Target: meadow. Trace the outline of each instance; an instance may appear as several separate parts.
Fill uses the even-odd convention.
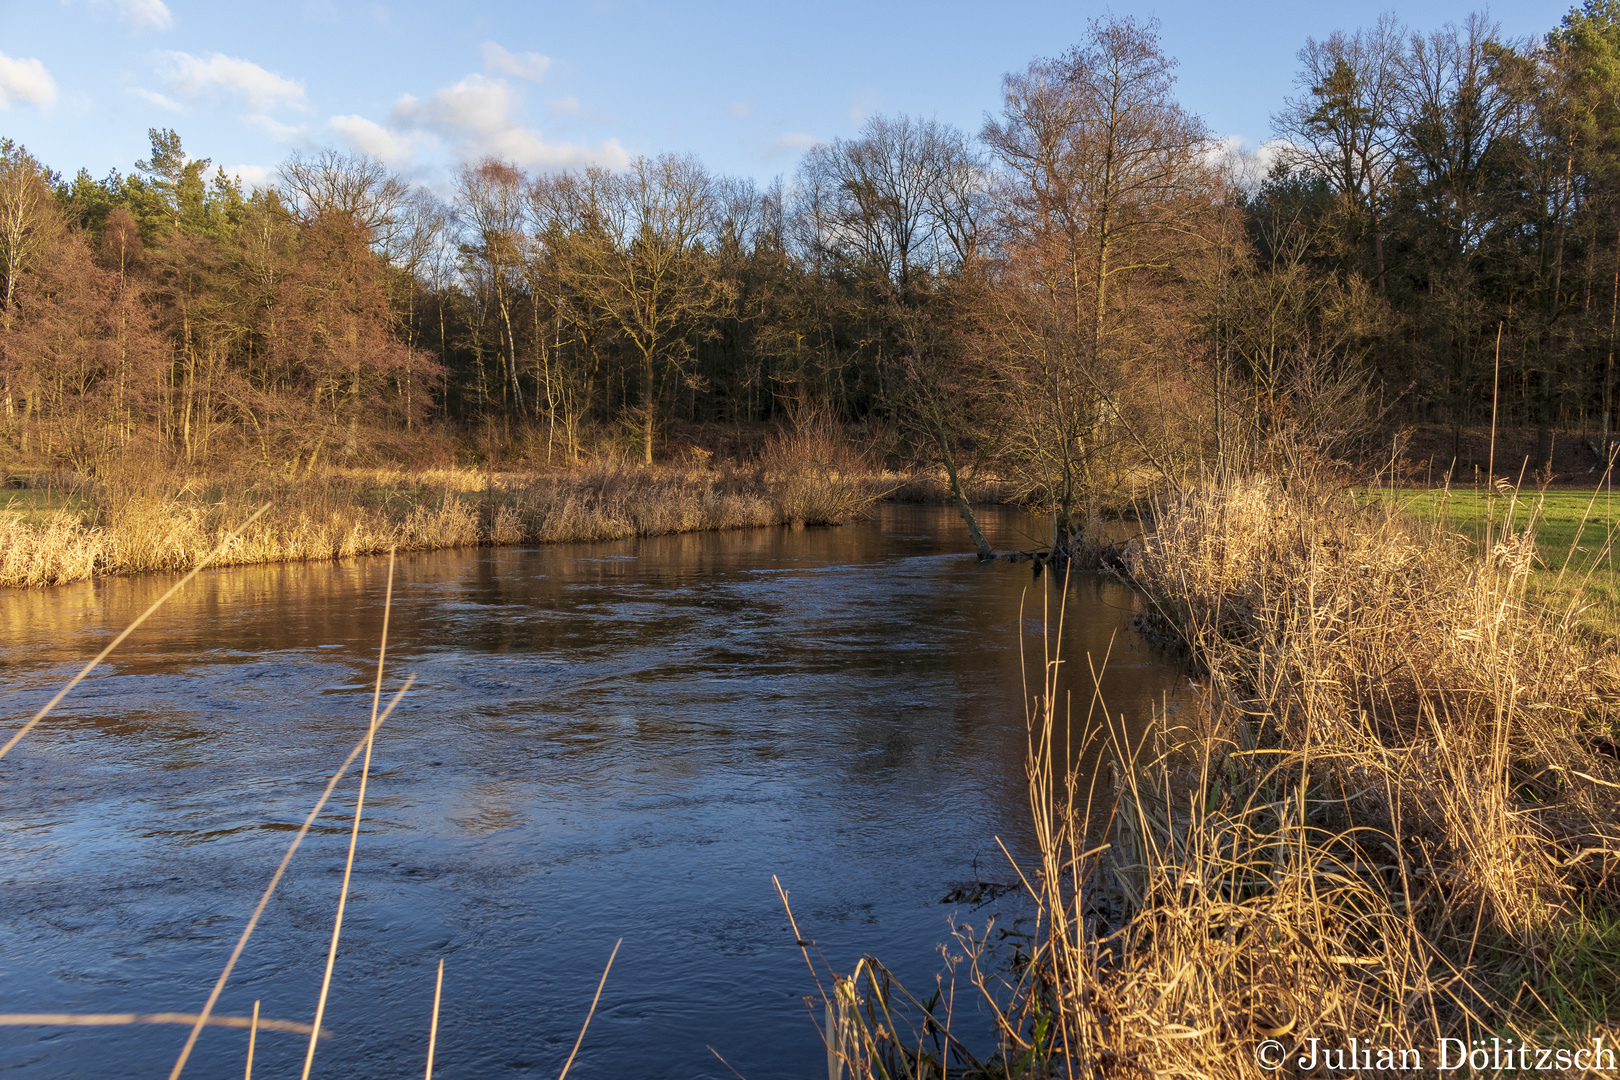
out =
[[[1572,631],[1594,641],[1620,639],[1620,579],[1616,575],[1615,531],[1620,524],[1620,504],[1609,483],[1583,490],[1503,488],[1499,491],[1480,488],[1371,492],[1367,495],[1386,499],[1414,518],[1435,522],[1447,531],[1471,541],[1477,548],[1493,546],[1507,536],[1529,534],[1536,547],[1526,591],[1531,602],[1570,617]]]

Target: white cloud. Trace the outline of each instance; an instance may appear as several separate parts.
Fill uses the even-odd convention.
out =
[[[306,99],[303,84],[271,72],[250,61],[217,53],[202,58],[181,51],[164,54],[170,69],[164,80],[165,87],[180,97],[194,101],[221,92],[240,96],[253,112],[262,114],[281,106],[304,107]]]
[[[273,168],[264,166],[243,164],[224,168],[224,172],[233,178],[247,190],[269,188],[278,174]]]
[[[442,142],[462,161],[474,161],[486,156],[506,158],[528,169],[545,170],[600,164],[617,169],[628,164],[630,156],[617,139],[609,139],[593,147],[548,142],[539,132],[524,125],[514,115],[521,104],[521,94],[503,80],[473,74],[422,99],[409,95],[401,97],[390,112],[387,128],[395,133],[428,135]]]
[[[179,111],[182,107],[179,103],[159,93],[141,88],[130,88],[128,92],[161,108],[172,111]]]
[[[484,69],[487,74],[508,75],[530,81],[541,81],[553,61],[548,57],[534,52],[512,53],[494,42],[487,41],[482,45]]]
[[[13,59],[0,52],[0,109],[8,109],[14,102],[34,105],[40,108],[48,108],[57,101],[57,91],[54,81],[39,59]]]
[[[1209,165],[1228,174],[1235,185],[1246,190],[1255,190],[1291,146],[1286,140],[1271,139],[1251,149],[1246,139],[1233,135],[1212,140],[1205,152],[1205,159]]]
[[[743,102],[733,102],[730,106],[730,110],[733,116],[740,118],[746,118],[750,116],[752,111],[751,107],[747,104]]]
[[[131,32],[137,34],[149,31],[163,32],[173,28],[173,17],[171,11],[162,0],[92,0],[96,7],[110,7]]]
[[[288,143],[306,141],[310,133],[307,126],[285,124],[263,114],[250,114],[242,118],[245,123],[261,130],[277,141]]]
[[[415,146],[412,139],[389,130],[369,119],[356,115],[331,117],[327,124],[346,144],[387,164],[397,166],[408,163],[414,154]]]
[[[786,155],[794,155],[801,154],[823,141],[814,136],[800,132],[788,132],[775,137],[766,144],[765,159],[767,161]]]

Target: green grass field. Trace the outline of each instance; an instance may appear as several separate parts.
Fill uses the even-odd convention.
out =
[[[81,512],[92,507],[90,500],[74,493],[58,489],[7,489],[0,489],[0,511],[30,525],[42,525],[60,510]]]
[[[1573,602],[1580,610],[1575,621],[1580,632],[1620,642],[1620,559],[1615,548],[1620,545],[1620,494],[1606,488],[1596,491],[1521,491],[1516,498],[1473,490],[1381,491],[1368,494],[1394,499],[1404,511],[1422,519],[1439,519],[1450,529],[1479,545],[1488,535],[1500,537],[1510,520],[1516,530],[1533,521],[1538,561],[1530,587],[1531,598],[1561,615]]]

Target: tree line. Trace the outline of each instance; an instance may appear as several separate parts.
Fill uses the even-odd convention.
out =
[[[672,422],[750,423],[819,414],[870,424],[942,464],[953,480],[989,463],[1068,523],[1132,477],[1252,469],[1328,453],[1380,422],[1445,424],[1456,436],[1491,417],[1540,430],[1544,459],[1556,427],[1607,440],[1615,428],[1615,344],[1620,315],[1620,2],[1590,0],[1539,41],[1508,41],[1484,15],[1417,33],[1393,19],[1305,43],[1293,94],[1278,106],[1266,172],[1228,153],[1175,97],[1174,68],[1151,22],[1105,17],[1075,47],[1004,76],[1001,109],[972,134],[932,119],[887,115],[807,152],[794,171],[763,188],[678,154],[536,177],[495,158],[464,165],[440,195],[411,184],[367,157],[330,150],[285,161],[278,185],[247,191],[164,129],[151,131],[151,154],[126,175],[61,177],[8,140],[0,145],[0,432],[11,450],[84,467],[136,448],[196,463],[243,456],[303,466],[406,446],[425,427],[497,421],[533,433],[533,455],[567,464],[608,434],[626,451],[650,462]]]

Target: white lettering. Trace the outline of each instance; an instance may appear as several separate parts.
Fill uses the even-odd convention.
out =
[[[1314,1037],[1309,1040],[1310,1046],[1310,1054],[1309,1063],[1303,1056],[1297,1059],[1296,1063],[1300,1069],[1307,1071],[1314,1070],[1317,1066],[1317,1047],[1320,1040]]]

